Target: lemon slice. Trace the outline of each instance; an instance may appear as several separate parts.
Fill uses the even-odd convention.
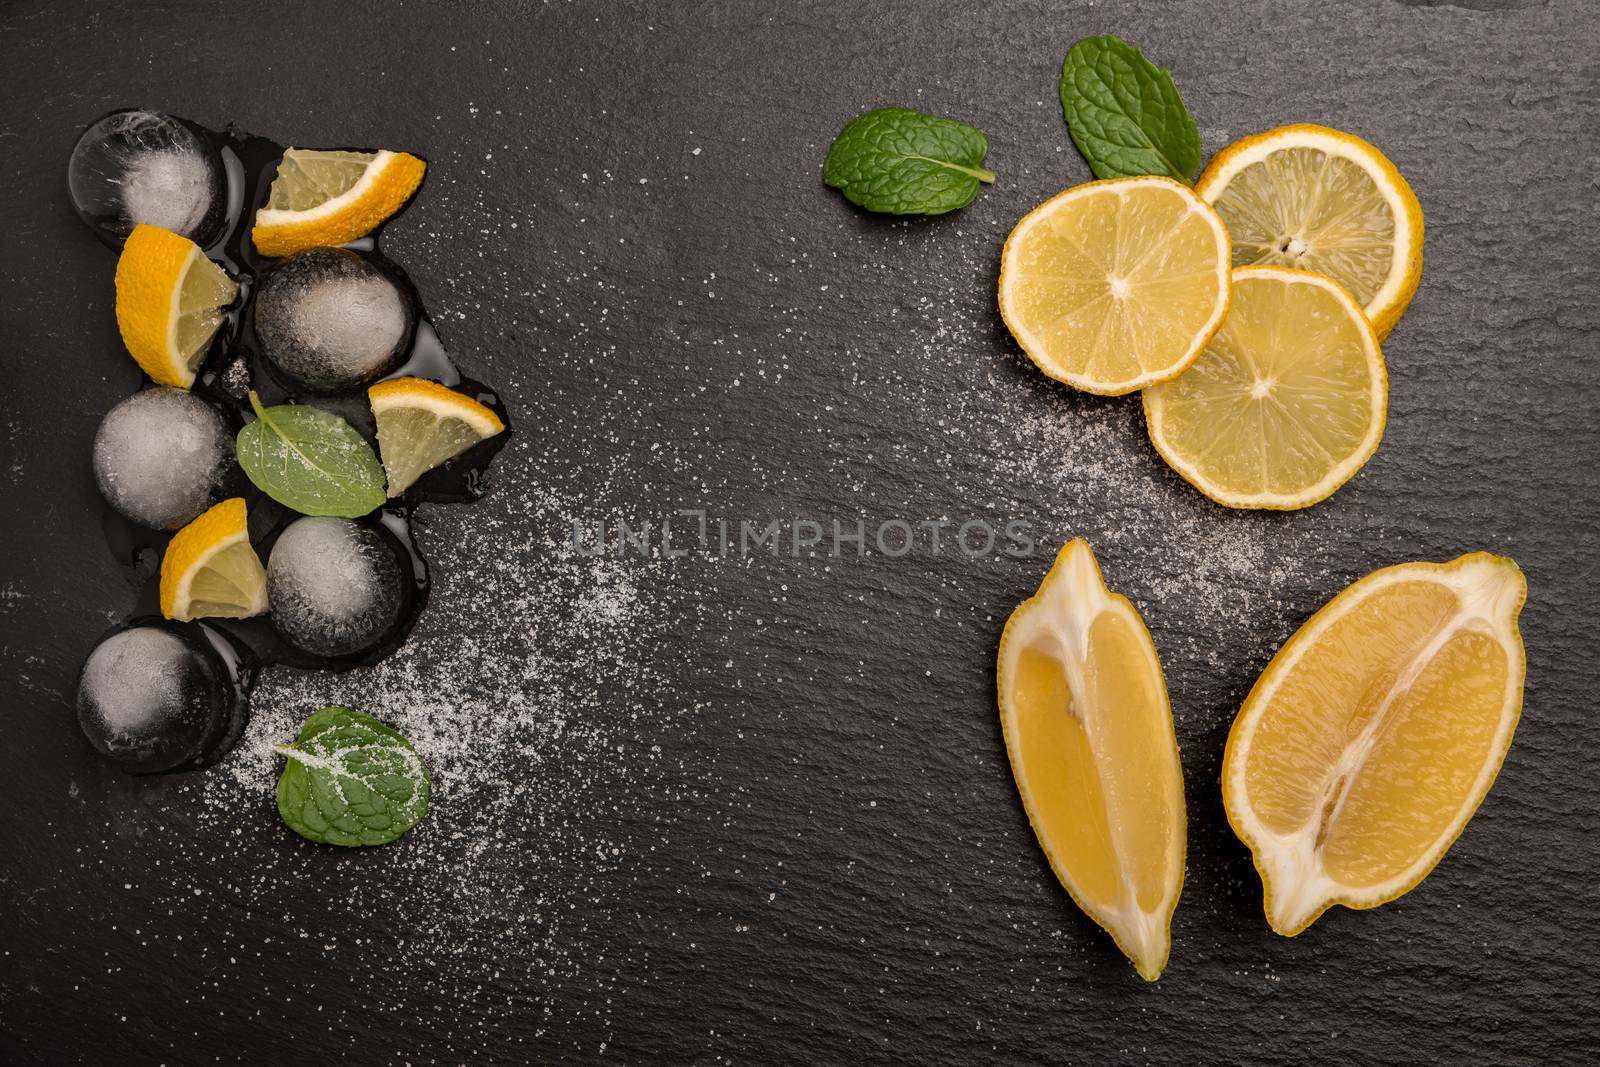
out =
[[[244,498],[235,497],[221,502],[206,511],[178,531],[168,545],[162,560],[160,580],[160,603],[163,616],[184,621],[207,617],[242,618],[262,614],[268,607],[266,572],[249,539]]]
[[[1298,509],[1325,499],[1360,469],[1376,449],[1386,424],[1387,380],[1381,349],[1366,317],[1348,293],[1324,275],[1280,267],[1248,267],[1234,270],[1233,299],[1226,321],[1193,367],[1175,381],[1147,389],[1143,397],[1149,435],[1157,450],[1178,473],[1216,502],[1235,508]]]
[[[407,376],[378,383],[367,390],[376,425],[380,456],[385,470],[388,497],[401,495],[424,473],[458,455],[479,442],[503,432],[505,425],[491,409],[476,401],[435,382]]]
[[[1195,185],[1195,191],[1218,210],[1232,239],[1234,266],[1265,264],[1315,270],[1336,279],[1362,304],[1381,340],[1391,331],[1419,287],[1423,258],[1423,214],[1413,190],[1392,163],[1369,142],[1326,126],[1289,125],[1241,140],[1219,152]]]
[[[365,236],[403,207],[419,186],[426,170],[425,161],[407,153],[383,150],[375,153],[289,149],[285,152],[271,186],[267,205],[256,213],[251,237],[260,254],[278,258],[311,248],[338,246]]]
[[[1140,177],[1091,182],[1065,191],[1032,211],[1015,226],[1004,247],[999,282],[999,304],[1003,319],[1025,353],[1047,375],[1084,391],[1113,395],[1127,393],[1178,375],[1196,359],[1225,316],[1230,290],[1228,235],[1219,217],[1187,187],[1164,177]]]
[[[1146,980],[1158,979],[1170,953],[1170,922],[1183,882],[1187,818],[1171,710],[1155,646],[1138,612],[1127,599],[1107,590],[1090,547],[1080,538],[1065,545],[1034,596],[1020,604],[1008,620],[999,646],[997,681],[1001,722],[1011,766],[1027,815],[1054,872],[1077,904],[1110,934]]]
[[[223,310],[235,300],[239,287],[191,241],[168,230],[141,223],[132,230],[120,255],[116,270],[116,318],[124,344],[146,374],[160,385],[189,388],[223,319]]]
[[[1408,563],[1379,570],[1350,586],[1317,612],[1275,655],[1243,704],[1228,737],[1222,775],[1224,802],[1232,828],[1251,849],[1263,882],[1265,915],[1274,930],[1289,937],[1301,932],[1332,905],[1367,909],[1395,899],[1417,886],[1454,842],[1484,798],[1509,748],[1522,704],[1525,662],[1517,618],[1527,592],[1522,573],[1511,559],[1478,552],[1446,564]]]

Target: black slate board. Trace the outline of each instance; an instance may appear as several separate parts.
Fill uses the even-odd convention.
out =
[[[1583,1],[870,4],[70,5],[14,1],[0,11],[0,368],[0,709],[0,1055],[16,1063],[651,1061],[1578,1062],[1597,1054],[1596,627],[1597,194],[1600,15]],[[395,852],[330,857],[282,832],[264,792],[235,822],[197,816],[209,794],[192,777],[133,782],[95,760],[69,712],[78,663],[133,595],[104,548],[87,450],[100,414],[137,384],[111,321],[111,257],[71,215],[62,174],[76,131],[105,110],[132,103],[310,145],[382,145],[419,151],[433,166],[419,201],[387,234],[467,372],[499,386],[520,428],[488,497],[468,513],[439,510],[423,533],[443,589],[415,639],[427,650],[507,627],[476,558],[508,552],[560,510],[526,511],[531,483],[547,481],[605,513],[643,519],[687,506],[737,518],[1019,516],[1050,544],[1081,533],[1152,624],[1177,709],[1190,809],[1189,869],[1167,976],[1147,988],[1053,882],[1015,800],[993,711],[992,665],[1000,620],[1036,583],[1048,560],[963,555],[620,563],[649,612],[624,672],[584,663],[581,640],[544,683],[599,738],[581,762],[528,759],[529,794],[499,816],[528,850],[498,849],[507,894],[547,885],[547,900],[446,953],[412,929],[459,906],[448,876],[421,876]],[[1088,399],[1044,381],[1004,336],[991,297],[1001,240],[1025,209],[1089,174],[1068,143],[1053,92],[1060,55],[1078,37],[1111,31],[1173,71],[1210,151],[1286,120],[1346,127],[1383,147],[1414,184],[1428,217],[1422,292],[1388,343],[1390,427],[1371,466],[1329,502],[1297,515],[1232,515],[1197,498],[1145,445],[1136,401]],[[1513,554],[1529,577],[1527,703],[1516,741],[1488,802],[1421,888],[1375,913],[1335,910],[1294,941],[1269,933],[1246,852],[1226,827],[1215,781],[1230,716],[1276,644],[1344,583],[1382,564],[1482,548]],[[952,115],[986,130],[998,183],[955,217],[898,224],[859,214],[819,182],[826,143],[855,111],[892,102]],[[431,833],[459,817],[442,797]]]

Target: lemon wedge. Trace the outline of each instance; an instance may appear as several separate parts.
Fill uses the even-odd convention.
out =
[[[115,274],[117,323],[125,345],[144,372],[157,383],[182,388],[191,386],[227,308],[237,296],[238,286],[191,241],[168,230],[141,223],[133,228],[119,257]]]
[[[1229,237],[1218,215],[1186,186],[1165,177],[1140,177],[1091,182],[1065,191],[1032,211],[1015,226],[1004,247],[999,282],[999,304],[1003,319],[1025,353],[1047,375],[1081,390],[1108,395],[1124,394],[1174,377],[1191,365],[1224,319],[1230,295]]]
[[[260,254],[278,258],[311,248],[337,246],[363,237],[401,209],[420,185],[427,167],[423,160],[407,153],[384,150],[374,153],[287,149],[271,185],[267,204],[256,213],[251,237]]]
[[[1232,237],[1234,266],[1261,264],[1295,267],[1324,273],[1348,289],[1368,314],[1380,339],[1388,335],[1417,291],[1423,263],[1423,213],[1413,190],[1395,166],[1374,146],[1351,134],[1321,126],[1300,124],[1282,127],[1238,141],[1218,153],[1197,182],[1194,191],[1217,209]]]
[[[369,401],[375,420],[380,453],[390,498],[403,493],[423,474],[505,429],[504,423],[491,409],[475,400],[435,382],[413,377],[403,377],[378,383],[368,390]]]
[[[1009,618],[1000,642],[997,676],[1000,717],[1011,767],[1029,820],[1057,877],[1081,909],[1108,932],[1146,980],[1158,979],[1170,955],[1170,921],[1182,886],[1186,844],[1186,813],[1176,739],[1166,688],[1154,643],[1138,612],[1126,598],[1108,591],[1090,547],[1081,538],[1065,545],[1034,596],[1022,603]]]
[[[1214,501],[1235,508],[1298,509],[1325,499],[1359,470],[1374,453],[1384,430],[1387,406],[1387,375],[1378,341],[1363,311],[1343,288],[1320,274],[1278,267],[1249,267],[1234,270],[1233,301],[1226,320],[1195,365],[1174,381],[1147,389],[1143,395],[1148,431],[1155,448],[1178,473]]]
[[[178,531],[168,545],[162,560],[159,591],[162,614],[167,618],[186,621],[203,617],[242,618],[262,614],[268,607],[266,572],[249,539],[244,498],[235,497],[221,502],[206,511]]]
[[[1289,937],[1301,932],[1334,903],[1359,910],[1391,901],[1416,887],[1455,841],[1484,798],[1509,748],[1522,704],[1525,662],[1517,618],[1527,592],[1523,576],[1513,560],[1479,551],[1446,564],[1409,563],[1378,570],[1344,590],[1307,621],[1273,657],[1243,704],[1227,739],[1222,776],[1224,804],[1234,830],[1251,849],[1264,886],[1264,908],[1272,929]]]

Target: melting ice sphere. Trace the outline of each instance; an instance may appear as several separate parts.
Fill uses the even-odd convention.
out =
[[[331,517],[307,517],[296,520],[281,534],[272,549],[268,565],[268,592],[273,623],[286,640],[307,653],[330,657],[352,656],[373,648],[392,632],[403,611],[405,591],[403,574],[394,549],[375,531],[352,521]]]
[[[119,247],[137,223],[146,223],[166,228],[205,245],[218,237],[226,217],[227,182],[220,154],[194,127],[165,114],[141,110],[125,110],[111,113],[85,129],[70,156],[68,171],[69,193],[81,217],[114,247]]]
[[[160,387],[141,391],[114,406],[102,421],[94,441],[93,466],[98,487],[108,503],[130,520],[158,529],[178,529],[214,503],[223,480],[233,461],[233,437],[220,414],[203,400],[182,389]]]
[[[181,635],[160,625],[145,625],[117,631],[96,647],[87,660],[80,676],[77,705],[81,727],[95,750],[132,773],[152,773],[174,769],[200,757],[208,745],[226,730],[232,705],[231,688],[209,653]]]
[[[319,392],[334,392],[367,384],[396,367],[410,342],[416,319],[416,304],[408,289],[377,263],[349,250],[320,248],[290,256],[265,276],[255,301],[254,327],[265,359],[291,383]]]

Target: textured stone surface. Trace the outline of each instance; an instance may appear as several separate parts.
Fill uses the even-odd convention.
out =
[[[1,286],[0,743],[0,1051],[9,1062],[684,1060],[1579,1062],[1597,1051],[1596,521],[1597,197],[1600,16],[1584,1],[924,4],[474,5],[142,4],[70,13],[61,5],[14,1],[0,11]],[[993,711],[992,664],[1000,621],[1046,569],[1047,557],[688,560],[638,576],[674,593],[660,692],[632,696],[628,735],[665,754],[653,778],[622,775],[562,825],[602,825],[617,851],[546,936],[539,913],[508,923],[494,950],[444,959],[420,952],[387,908],[354,913],[346,893],[402,854],[308,856],[262,807],[225,841],[177,780],[130,782],[94,758],[69,714],[77,664],[132,597],[104,547],[88,455],[95,424],[136,382],[111,322],[112,259],[74,219],[63,188],[66,153],[83,124],[120,105],[143,105],[305,144],[409,147],[433,163],[420,200],[387,237],[467,369],[504,387],[524,455],[555,485],[610,463],[609,499],[641,519],[681,505],[738,517],[1023,517],[1050,546],[1082,533],[1151,623],[1173,691],[1190,805],[1189,867],[1167,976],[1146,988],[1054,883],[1015,800]],[[1292,120],[1341,126],[1379,144],[1412,181],[1427,214],[1426,272],[1418,298],[1387,344],[1391,422],[1373,463],[1329,502],[1296,515],[1231,515],[1196,497],[1146,445],[1136,402],[1079,397],[1034,373],[1003,333],[991,296],[1001,241],[1023,211],[1089,173],[1065,136],[1053,87],[1062,53],[1082,35],[1121,34],[1172,71],[1211,152],[1236,137]],[[1415,893],[1374,913],[1335,910],[1293,941],[1268,932],[1248,855],[1226,826],[1215,780],[1231,714],[1275,646],[1344,583],[1380,565],[1479,548],[1513,554],[1529,576],[1527,708],[1499,782],[1451,854]],[[948,114],[985,130],[999,181],[953,217],[898,224],[859,214],[819,181],[828,140],[858,110],[892,103]],[[454,523],[507,532],[529,521],[505,482],[467,519],[440,512],[434,548],[448,573]],[[409,878],[397,887],[443,915],[457,905],[446,878]]]

